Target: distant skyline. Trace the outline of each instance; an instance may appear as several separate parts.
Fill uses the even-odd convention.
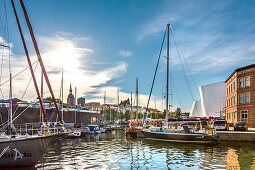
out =
[[[64,103],[69,92],[70,82],[73,89],[77,87],[77,98],[84,96],[87,102],[96,101],[103,103],[104,91],[106,91],[107,103],[117,103],[117,89],[120,88],[120,100],[126,100],[132,91],[135,95],[135,78],[139,77],[139,103],[142,107],[146,105],[159,52],[166,24],[171,22],[175,37],[181,53],[183,65],[190,86],[187,85],[180,61],[171,38],[170,51],[171,62],[170,66],[171,76],[170,80],[171,86],[170,98],[174,109],[179,106],[184,111],[190,111],[194,99],[199,101],[199,86],[217,82],[224,81],[236,68],[255,63],[255,1],[250,0],[244,1],[237,1],[193,0],[189,1],[181,0],[176,1],[162,0],[129,0],[125,1],[113,0],[97,0],[93,1],[85,0],[40,0],[34,1],[24,0],[25,5],[36,36],[44,63],[57,99],[60,93],[61,77],[61,69],[64,69]],[[28,66],[10,1],[2,0],[0,4],[0,43],[11,44],[11,65],[12,75],[16,74]],[[166,46],[164,46],[150,107],[155,107],[155,100],[157,109],[161,109],[166,105],[161,101],[164,97],[166,81],[166,64],[164,56],[166,56]],[[13,79],[13,96],[21,99],[31,77],[29,70],[27,70]],[[19,2],[15,1],[16,6],[31,57],[33,62],[37,61],[30,37]],[[3,59],[3,69],[0,83],[4,82],[9,78],[8,61],[9,52],[1,47],[0,54]],[[36,99],[36,95],[32,81],[23,99],[31,101]],[[8,84],[1,86],[0,98],[8,98]],[[40,70],[38,65],[36,71],[37,81],[40,86]],[[48,97],[49,93],[44,83],[45,92],[44,97]],[[6,3],[7,21],[6,19],[4,1]],[[5,29],[6,22],[9,30]]]

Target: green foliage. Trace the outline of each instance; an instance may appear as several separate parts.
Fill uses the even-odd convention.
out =
[[[178,106],[174,113],[174,115],[176,118],[180,118],[182,114],[182,112],[180,108]]]
[[[130,120],[131,115],[129,114],[132,114],[128,111],[126,111],[124,115],[125,120]]]

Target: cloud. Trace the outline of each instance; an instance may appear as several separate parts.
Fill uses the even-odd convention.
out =
[[[120,55],[125,56],[127,57],[132,55],[134,53],[131,51],[126,51],[122,50],[121,52],[120,50]]]
[[[96,90],[94,86],[105,85],[110,80],[122,77],[127,71],[128,64],[123,61],[117,61],[106,67],[100,66],[100,69],[96,69],[89,67],[85,67],[91,65],[91,58],[94,54],[94,49],[84,47],[84,45],[89,43],[90,39],[85,37],[76,37],[70,34],[63,34],[59,33],[55,36],[38,36],[39,47],[43,61],[56,97],[57,98],[59,97],[61,81],[61,73],[62,67],[64,74],[64,103],[69,91],[70,83],[72,83],[72,88],[77,87],[77,97],[83,96],[87,93]],[[27,69],[18,76],[13,79],[13,96],[20,98],[22,97],[25,90],[31,77],[29,69]],[[13,76],[28,66],[25,56],[18,56],[14,53],[11,59],[12,63]],[[30,101],[35,99],[36,97],[35,89],[32,81],[28,87],[27,93],[25,95],[24,99]],[[7,81],[9,79],[8,68],[8,59],[5,55],[4,59],[3,70],[1,82]],[[38,86],[40,86],[41,69],[38,64],[35,71]],[[5,85],[1,87],[4,94],[3,98],[8,98],[9,87],[7,82]],[[44,80],[44,98],[50,95],[46,84]],[[37,59],[36,55],[31,55],[32,62],[36,61]],[[35,69],[36,64],[32,65]],[[4,51],[0,51],[2,55]]]

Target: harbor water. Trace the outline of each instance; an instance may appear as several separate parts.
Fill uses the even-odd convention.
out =
[[[103,134],[93,135],[87,135],[81,138],[58,140],[49,148],[40,162],[36,165],[35,169],[123,169],[121,170],[128,169],[255,169],[255,144],[246,142],[224,142],[214,145],[193,144],[161,142],[148,140],[144,138],[136,139],[126,137],[123,131],[114,131]]]

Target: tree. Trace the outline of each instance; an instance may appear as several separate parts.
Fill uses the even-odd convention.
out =
[[[130,116],[130,112],[128,111],[126,111],[124,115],[125,120],[129,120],[131,115]]]
[[[182,114],[182,112],[180,108],[178,107],[177,107],[174,113],[174,115],[176,118],[180,118]]]

